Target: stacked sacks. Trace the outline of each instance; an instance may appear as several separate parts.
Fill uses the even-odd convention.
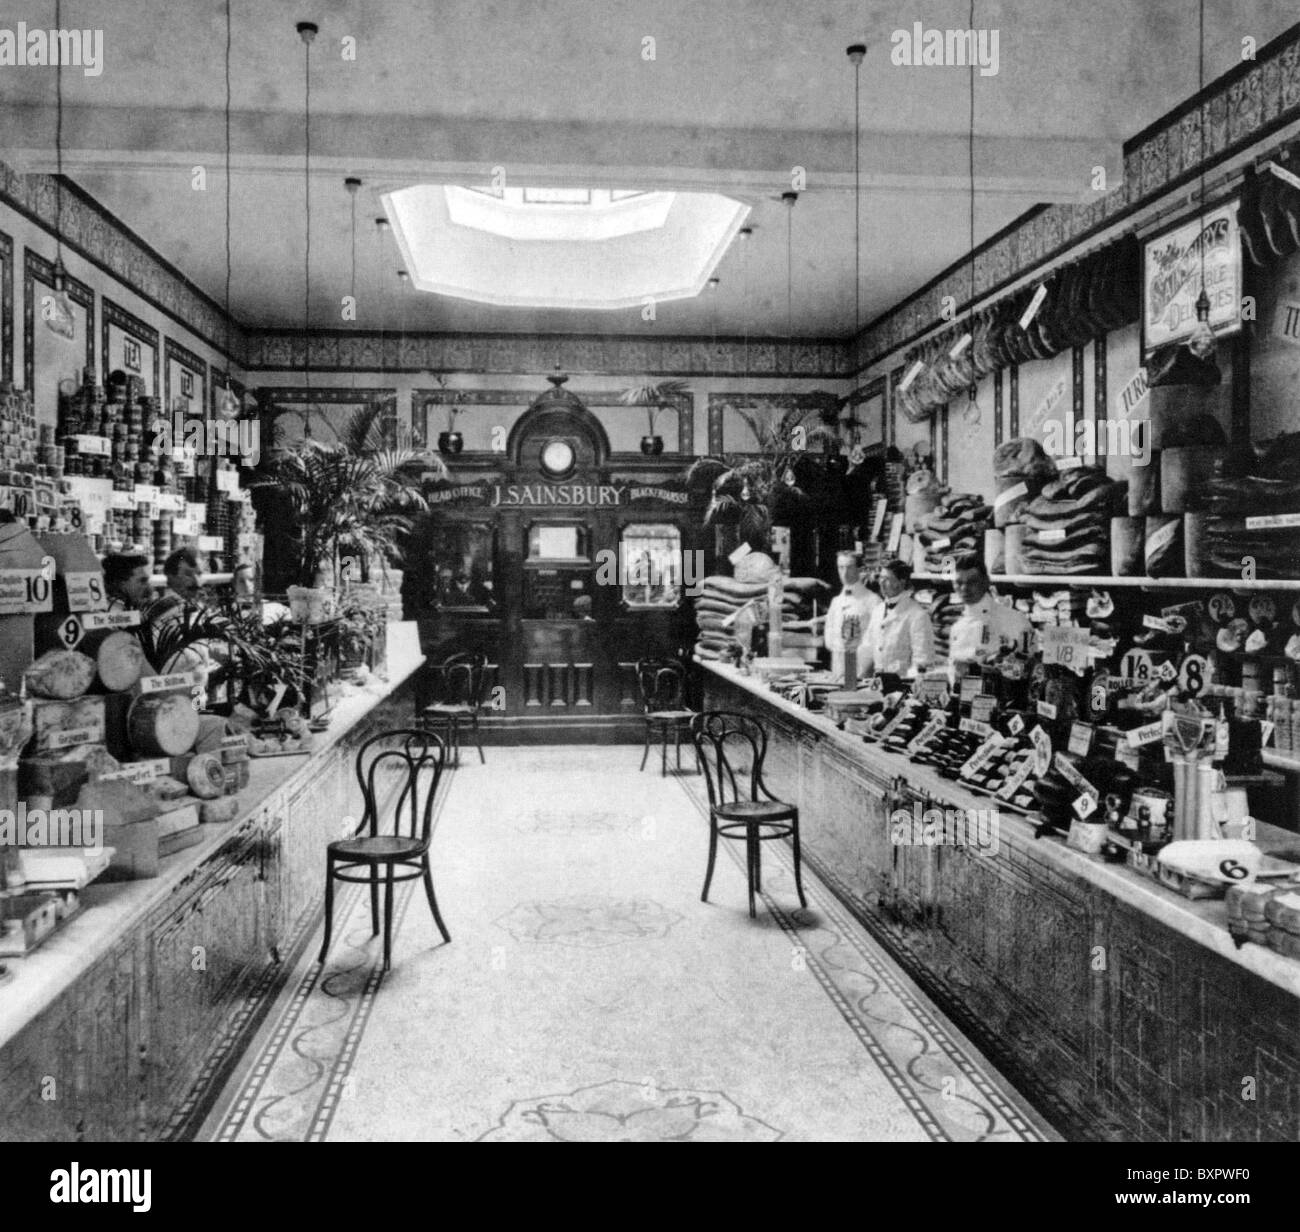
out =
[[[995,447],[993,461],[996,491],[993,507],[995,527],[1002,528],[1017,520],[1022,508],[1037,497],[1045,485],[1057,477],[1057,466],[1035,439],[1018,436]]]
[[[739,610],[755,600],[765,603],[768,587],[765,581],[743,581],[730,577],[716,575],[705,578],[695,602],[696,623],[699,630],[695,650],[698,658],[716,660],[742,649],[733,626],[727,623]],[[814,578],[788,578],[783,582],[782,624],[810,619],[815,604],[822,613],[828,605],[831,589],[825,582]]]
[[[1024,507],[1020,516],[1025,528],[1020,564],[1026,574],[1069,575],[1105,574],[1110,562],[1110,521],[1117,495],[1126,492],[1126,485],[1108,479],[1101,468],[1077,468],[1046,485],[1039,496]]]
[[[1255,577],[1293,579],[1300,576],[1300,543],[1294,526],[1247,530],[1245,518],[1290,513],[1300,510],[1300,432],[1277,438],[1263,449],[1237,459],[1235,466],[1221,465],[1206,486],[1209,512],[1205,520],[1203,553],[1208,556],[1206,573],[1240,576],[1246,556],[1254,559]]]
[[[972,494],[949,495],[939,508],[920,518],[915,532],[925,551],[925,571],[932,573],[943,573],[943,562],[945,557],[957,557],[972,552],[982,557],[984,550],[984,534],[991,526],[992,508],[984,503],[980,496]]]

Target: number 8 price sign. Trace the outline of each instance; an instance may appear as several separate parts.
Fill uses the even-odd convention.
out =
[[[1207,659],[1202,655],[1190,654],[1184,658],[1178,673],[1178,682],[1180,690],[1186,695],[1193,698],[1202,693],[1209,682],[1212,669]]]

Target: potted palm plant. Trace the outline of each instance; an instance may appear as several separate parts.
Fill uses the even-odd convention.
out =
[[[414,514],[428,507],[420,489],[421,474],[432,471],[439,477],[448,477],[447,467],[437,456],[416,448],[409,430],[385,420],[382,403],[355,412],[334,444],[306,442],[274,459],[266,482],[276,484],[286,493],[301,535],[297,574],[301,588],[316,589],[323,575],[338,578],[341,558],[351,556],[362,561],[400,559],[399,538],[408,531]]]
[[[621,399],[624,404],[645,406],[647,412],[648,434],[642,437],[640,444],[641,452],[648,456],[658,456],[664,452],[664,440],[655,431],[658,414],[665,409],[674,406],[679,398],[689,392],[688,382],[681,380],[670,380],[655,384],[631,387],[623,391]]]
[[[795,478],[795,465],[807,455],[808,445],[837,436],[834,429],[823,424],[809,424],[821,411],[817,406],[782,408],[736,407],[736,411],[751,429],[758,446],[757,454],[729,454],[721,457],[707,456],[697,459],[687,472],[687,485],[697,489],[707,486],[711,496],[704,515],[704,524],[730,528],[736,540],[758,550],[767,550],[776,516],[793,512],[808,500]]]

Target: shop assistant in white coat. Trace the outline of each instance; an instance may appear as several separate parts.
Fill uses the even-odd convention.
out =
[[[857,552],[843,551],[837,555],[838,572],[844,589],[831,602],[827,612],[824,634],[826,648],[831,652],[831,670],[837,677],[843,675],[845,663],[845,621],[849,616],[857,620],[858,637],[862,638],[868,628],[873,613],[881,603],[881,599],[867,587],[861,576],[862,557]],[[857,658],[857,675],[861,678],[865,643],[863,639],[858,645]]]
[[[1007,649],[1027,650],[1032,625],[1024,614],[998,600],[991,592],[989,575],[982,559],[973,553],[957,559],[954,574],[954,595],[964,606],[963,614],[954,622],[950,632],[950,673],[953,677],[965,671],[966,665],[992,659]]]
[[[859,656],[862,674],[882,673],[903,676],[921,674],[933,661],[933,630],[928,612],[916,601],[911,592],[911,567],[901,560],[890,560],[881,567],[879,581],[883,601],[875,608],[863,640]]]

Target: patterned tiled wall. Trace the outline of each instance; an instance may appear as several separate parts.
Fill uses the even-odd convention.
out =
[[[795,345],[687,338],[593,337],[556,335],[424,334],[403,337],[333,331],[310,335],[310,365],[313,371],[448,371],[533,374],[559,367],[569,373],[644,374],[661,376],[744,375],[782,375],[835,379],[845,374],[846,356],[842,342],[802,340]],[[304,340],[301,332],[253,332],[247,339],[247,369],[290,370],[303,367]]]

